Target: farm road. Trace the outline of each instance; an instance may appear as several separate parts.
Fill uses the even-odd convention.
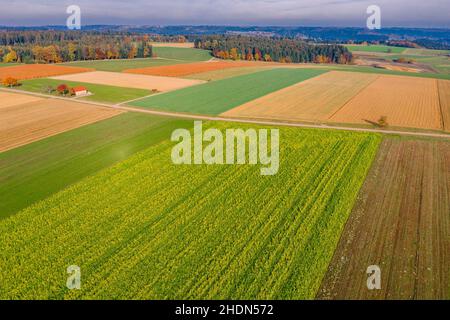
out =
[[[144,113],[148,114],[179,118],[188,119],[210,121],[218,121],[251,124],[277,126],[324,129],[327,130],[335,130],[359,132],[367,132],[393,135],[410,136],[433,138],[441,138],[450,139],[450,134],[442,133],[432,133],[422,132],[402,131],[377,129],[349,127],[338,125],[316,124],[298,123],[294,123],[275,121],[267,121],[247,119],[243,119],[215,116],[198,115],[156,110],[144,109],[126,106],[122,104],[115,104],[115,105],[89,101],[83,100],[77,100],[70,98],[60,97],[39,93],[35,93],[14,89],[0,88],[0,90],[16,93],[32,95],[52,99],[67,100],[80,103],[106,107],[132,112]]]

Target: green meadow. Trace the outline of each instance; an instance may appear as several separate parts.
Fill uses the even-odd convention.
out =
[[[179,112],[187,112],[216,115],[262,96],[294,84],[327,72],[319,69],[274,69],[211,82],[204,84],[182,89],[132,102],[130,105],[146,108],[152,108],[161,109]]]
[[[37,79],[21,81],[21,85],[18,89],[32,92],[49,94],[45,88],[51,87],[55,88],[61,84],[65,84],[71,87],[80,86],[84,86],[93,94],[89,96],[76,99],[79,100],[83,100],[108,103],[118,103],[128,101],[153,94],[148,90],[131,88],[127,88],[103,85],[79,82],[60,80],[41,78],[42,79]],[[53,92],[52,95],[60,95],[56,92]]]

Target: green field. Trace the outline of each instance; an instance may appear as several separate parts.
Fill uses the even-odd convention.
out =
[[[153,47],[154,54],[159,58],[178,60],[189,62],[206,61],[211,59],[213,57],[209,51],[199,49],[191,48],[162,47]]]
[[[199,73],[194,74],[186,76],[184,78],[201,80],[208,81],[213,81],[225,79],[239,76],[258,72],[266,70],[270,68],[276,68],[274,67],[261,67],[256,67],[231,68],[230,68]]]
[[[7,67],[12,66],[19,65],[19,63],[6,63],[0,62],[0,67]]]
[[[102,60],[84,61],[65,63],[63,65],[76,67],[91,68],[101,71],[120,72],[124,70],[129,69],[151,67],[155,67],[159,66],[170,65],[180,63],[179,61],[151,58],[146,59],[112,60]]]
[[[171,132],[175,129],[191,126],[191,121],[176,120],[141,114],[127,113],[103,121],[73,130],[15,149],[0,154],[0,215],[1,219],[13,214],[37,201],[41,200],[52,194],[81,179],[113,164],[120,161],[141,150],[170,137]]]
[[[353,51],[360,52],[369,52],[390,53],[400,53],[404,52],[407,48],[382,45],[366,45],[368,46],[360,45],[345,45],[350,51],[355,52]]]
[[[109,60],[80,61],[76,62],[63,63],[63,65],[78,67],[91,68],[102,71],[120,72],[127,69],[132,69],[150,67],[154,67],[200,61],[206,61],[212,58],[210,52],[204,50],[188,48],[153,47],[153,51],[157,56],[157,58],[131,59]]]
[[[215,81],[204,84],[183,89],[139,100],[131,103],[133,106],[163,109],[172,111],[208,114],[219,114],[252,100],[278,90],[326,72],[318,69],[274,69],[222,80]]]
[[[149,148],[118,164],[84,180],[0,222],[0,299],[198,299],[313,299],[316,295],[359,191],[377,150],[381,137],[371,134],[280,128],[280,171],[276,176],[261,177],[259,166],[216,166],[198,165],[175,166],[171,160],[172,141],[163,142]],[[68,290],[66,268],[74,264],[81,268],[82,290]],[[234,128],[233,124],[213,123],[217,129]]]
[[[393,60],[401,58],[411,59],[416,62],[431,66],[435,70],[440,73],[445,74],[450,73],[450,57],[444,56],[437,56],[439,55],[433,56],[411,55],[395,55],[391,56],[382,57],[387,60]]]
[[[77,100],[83,100],[110,103],[118,103],[128,101],[153,94],[148,90],[130,88],[126,88],[86,83],[42,78],[41,79],[37,79],[22,81],[21,82],[20,90],[48,94],[48,93],[45,89],[50,86],[54,88],[61,84],[65,84],[71,87],[80,86],[85,86],[93,95],[81,98],[77,98]],[[52,95],[60,95],[56,92],[53,92]]]

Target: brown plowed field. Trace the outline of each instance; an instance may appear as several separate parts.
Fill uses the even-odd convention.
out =
[[[450,131],[450,81],[448,80],[439,80],[438,82],[440,98],[441,109],[443,121],[444,129],[446,131]]]
[[[149,75],[157,76],[180,77],[211,71],[220,70],[231,68],[250,67],[254,67],[259,65],[264,66],[264,62],[229,62],[221,61],[215,62],[204,62],[172,65],[168,66],[152,67],[133,69],[124,70],[124,72],[129,73]]]
[[[69,81],[73,81],[122,87],[134,88],[150,90],[156,90],[162,92],[166,92],[204,83],[204,81],[198,80],[186,79],[167,77],[150,76],[146,75],[111,72],[96,71],[94,72],[54,77],[51,78],[54,79]]]
[[[12,93],[4,91],[0,91],[0,109],[9,107],[22,104],[40,101],[44,99],[30,95]]]
[[[442,130],[442,120],[441,115],[437,80],[433,79],[416,78],[397,76],[381,76],[355,97],[335,114],[330,120],[334,122],[343,123],[376,123],[382,116],[386,116],[388,124],[392,126]]]
[[[122,111],[73,102],[58,100],[54,99],[50,99],[2,108],[0,108],[0,152],[1,152],[66,131],[88,124],[96,122],[122,113]]]
[[[22,80],[38,78],[54,76],[60,75],[80,73],[92,71],[94,69],[75,67],[71,67],[59,65],[37,64],[30,64],[28,65],[22,65],[7,67],[0,68],[0,80],[8,77],[12,77],[18,80]]]
[[[376,79],[378,75],[359,73],[332,71],[275,92],[235,108],[224,113],[223,115],[231,117],[260,118],[265,119],[290,120],[296,121],[303,120],[326,120],[353,97]]]
[[[450,299],[450,143],[442,141],[407,141],[399,139],[385,139],[375,162],[364,185],[344,231],[318,296],[322,299]],[[366,269],[372,265],[378,265],[381,270],[381,290],[368,290]]]

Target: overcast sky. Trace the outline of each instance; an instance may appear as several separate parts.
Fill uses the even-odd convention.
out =
[[[382,25],[387,26],[426,27],[443,27],[450,28],[450,0],[163,0],[54,0],[1,0],[3,3],[0,10],[0,25],[20,25],[24,26],[47,25],[64,25],[67,17],[66,10],[68,5],[75,4],[80,6],[82,11],[82,24],[113,24],[166,25],[189,24],[239,25],[322,26],[355,26],[364,27],[366,23],[366,8],[374,3],[382,8]]]

